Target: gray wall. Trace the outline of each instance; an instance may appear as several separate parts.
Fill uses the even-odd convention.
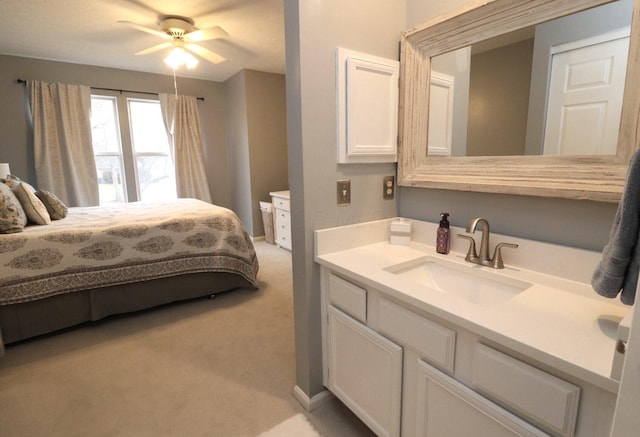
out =
[[[469,99],[469,111],[467,137],[467,156],[500,156],[524,154],[532,60],[533,38],[472,55],[471,59]]]
[[[397,214],[416,219],[437,222],[441,211],[451,212],[452,225],[465,226],[470,218],[482,215],[489,220],[494,232],[600,251],[607,240],[617,205],[593,202],[410,188],[399,188],[397,201],[382,201],[378,188],[383,175],[396,171],[394,165],[373,165],[341,166],[336,164],[334,49],[339,46],[387,57],[397,57],[397,42],[401,31],[464,4],[465,0],[408,0],[401,2],[350,0],[339,2],[309,2],[305,0],[285,0],[285,19],[287,54],[287,98],[289,145],[289,175],[291,184],[293,225],[293,272],[297,378],[295,383],[310,397],[322,391],[320,299],[319,268],[313,263],[313,230],[393,216]],[[335,180],[344,177],[352,179],[352,205],[342,208],[337,207],[335,201]]]
[[[466,47],[455,51],[436,56],[432,60],[432,70],[453,76],[454,80],[454,89],[453,112],[451,156],[466,156],[467,152],[467,129],[469,110],[469,92],[470,78],[469,69],[471,53],[470,47]]]
[[[251,201],[254,236],[264,236],[264,229],[259,205],[259,201],[271,201],[269,192],[289,189],[288,176],[287,136],[285,76],[280,74],[260,72],[252,70],[246,70],[246,82],[249,135],[251,187]]]
[[[285,81],[284,75],[249,70],[240,72],[225,83],[195,79],[177,78],[178,93],[205,97],[199,103],[205,162],[213,203],[233,209],[245,224],[249,233],[254,236],[265,235],[258,201],[270,200],[268,192],[288,189]],[[9,162],[13,173],[36,185],[31,135],[28,123],[28,110],[26,88],[16,83],[16,79],[82,84],[91,86],[149,92],[174,92],[173,76],[0,55],[0,162]],[[139,93],[130,96],[144,96]]]
[[[313,260],[313,230],[395,216],[397,211],[395,200],[382,200],[382,176],[395,174],[395,164],[359,165],[337,165],[337,159],[335,80],[335,48],[340,47],[397,60],[399,36],[405,24],[404,2],[390,2],[386,0],[359,0],[320,2],[304,0],[285,0],[285,24],[287,68],[287,100],[289,155],[289,175],[292,210],[293,274],[296,355],[296,384],[310,397],[322,391],[322,374],[319,269]],[[351,179],[351,205],[343,207],[336,206],[336,179]]]
[[[268,192],[288,189],[285,80],[285,75],[247,70],[243,70],[225,82],[225,95],[228,107],[227,118],[227,142],[229,146],[229,163],[231,186],[230,188],[233,208],[245,224],[250,235],[263,236],[264,232],[259,202],[271,200]]]
[[[249,148],[249,133],[248,128],[245,71],[241,71],[225,82],[225,98],[227,102],[227,137],[230,179],[230,192],[232,208],[247,228],[248,233],[253,236],[253,227],[251,205],[247,199],[251,199],[250,157]]]
[[[472,217],[483,216],[489,220],[492,230],[499,233],[594,250],[601,250],[608,238],[617,205],[604,203],[519,196],[514,196],[427,189],[407,188],[399,188],[399,215],[411,218],[436,222],[440,212],[446,211],[451,214],[450,221],[453,225],[465,226]],[[407,0],[407,28],[465,4],[465,0]]]
[[[27,111],[25,87],[16,84],[16,79],[35,80],[81,84],[92,86],[151,92],[173,92],[173,76],[146,73],[8,56],[0,55],[0,147],[0,162],[9,162],[13,173],[35,184],[35,170],[33,166],[32,143],[26,117]],[[205,101],[199,103],[204,149],[205,161],[213,203],[230,208],[229,181],[225,126],[225,103],[223,85],[217,82],[192,79],[177,78],[178,93],[204,97]]]

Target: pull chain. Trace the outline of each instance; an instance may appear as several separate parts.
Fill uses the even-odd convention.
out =
[[[176,74],[176,70],[174,67],[173,71],[174,87],[174,92],[177,99],[177,85]]]

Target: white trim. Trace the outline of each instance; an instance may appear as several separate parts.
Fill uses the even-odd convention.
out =
[[[456,79],[452,76],[432,70],[430,83],[431,89],[429,103],[431,117],[439,110],[441,116],[445,121],[444,126],[434,126],[431,118],[429,128],[428,148],[427,152],[429,156],[451,156],[453,128],[454,83]],[[436,87],[442,89],[446,95],[446,98],[438,100],[434,99],[435,95],[434,90]],[[432,137],[438,127],[438,132],[444,139],[444,143],[438,144]]]
[[[556,45],[550,48],[550,55],[556,54],[581,48],[602,43],[630,37],[630,27],[626,26],[615,30],[591,37]]]
[[[326,389],[310,398],[308,396],[300,387],[296,385],[293,390],[293,395],[296,400],[305,408],[305,410],[310,412],[323,405],[327,402],[331,400],[334,396]]]

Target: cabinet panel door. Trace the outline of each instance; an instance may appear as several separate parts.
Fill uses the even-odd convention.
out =
[[[417,417],[417,436],[433,437],[469,436],[480,437],[512,437],[519,436],[540,437],[548,435],[529,424],[488,400],[472,390],[423,361],[419,359],[418,382]]]
[[[579,406],[580,388],[570,383],[478,342],[476,346],[472,383],[474,387],[490,398],[551,432],[560,436],[569,437],[574,436]]]
[[[329,389],[379,436],[398,436],[400,432],[402,364],[402,348],[332,306],[328,306],[328,355]]]

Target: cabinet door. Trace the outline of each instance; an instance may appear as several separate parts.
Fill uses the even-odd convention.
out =
[[[379,436],[398,436],[400,432],[402,364],[402,348],[332,306],[328,306],[328,364],[329,389]]]
[[[540,437],[548,435],[497,405],[423,361],[419,359],[418,382],[417,417],[417,435],[431,437],[471,436],[478,437],[512,437],[519,436]]]

